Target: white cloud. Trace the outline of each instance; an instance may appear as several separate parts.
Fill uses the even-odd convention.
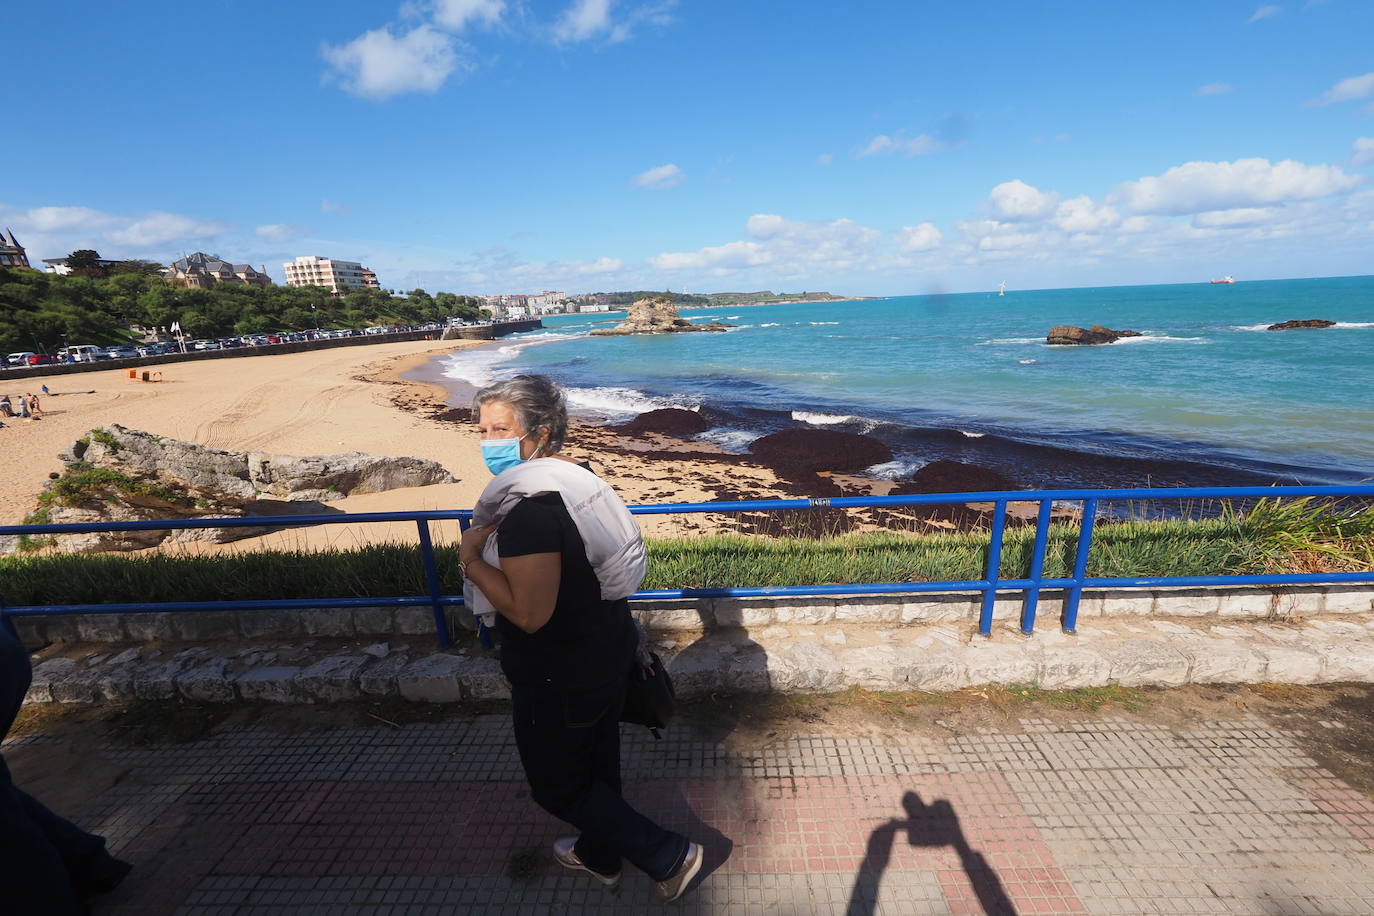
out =
[[[817,158],[817,162],[823,166],[827,166],[833,163],[835,157],[833,153],[822,153]]]
[[[178,214],[165,212],[154,212],[122,229],[108,233],[108,238],[115,243],[133,246],[155,246],[169,242],[198,240],[212,238],[230,231],[231,227],[221,222],[210,220],[200,220]]]
[[[616,273],[624,269],[624,261],[618,258],[602,257],[593,261],[573,262],[571,266],[574,272],[582,276]]]
[[[1350,163],[1351,167],[1361,167],[1374,164],[1374,138],[1359,138],[1354,141],[1353,155]]]
[[[1200,96],[1212,96],[1228,94],[1234,91],[1234,87],[1230,83],[1218,82],[1204,85],[1195,90],[1195,95]]]
[[[895,233],[894,238],[900,250],[907,253],[916,253],[929,251],[937,248],[942,244],[943,236],[939,229],[932,223],[928,221],[915,226],[903,226]]]
[[[480,23],[491,27],[499,22],[505,8],[505,0],[434,0],[433,9],[433,19],[435,24],[447,30],[460,31],[470,23]]]
[[[1279,15],[1282,8],[1278,5],[1272,4],[1260,5],[1246,22],[1249,24]]]
[[[1359,184],[1359,178],[1330,165],[1311,166],[1291,160],[1274,163],[1260,157],[1227,162],[1190,162],[1167,170],[1164,174],[1122,183],[1115,196],[1134,212],[1179,215],[1322,198],[1350,190]]]
[[[994,211],[1000,218],[1012,221],[1033,221],[1043,219],[1051,215],[1059,201],[1059,194],[1052,192],[1042,192],[1018,179],[999,184],[990,191],[989,199]]]
[[[755,242],[737,241],[722,245],[702,248],[695,252],[661,253],[648,259],[652,266],[661,270],[674,270],[711,268],[728,270],[756,266],[768,263],[770,256],[763,246]]]
[[[118,218],[94,209],[78,206],[47,206],[31,209],[21,215],[18,221],[25,227],[41,232],[55,232],[77,230],[91,230],[103,228],[119,221]]]
[[[310,227],[285,224],[267,224],[256,227],[255,233],[258,237],[267,241],[280,244],[309,233],[312,231]]]
[[[563,13],[555,27],[555,37],[560,41],[569,42],[582,41],[610,31],[612,24],[610,15],[612,0],[577,0]]]
[[[1327,90],[1320,96],[1308,102],[1308,106],[1322,106],[1361,99],[1374,94],[1374,71],[1360,76],[1352,77],[1342,80]]]
[[[672,163],[668,163],[647,170],[631,178],[631,184],[636,187],[661,190],[674,187],[686,180],[686,175],[678,166]]]
[[[786,226],[786,222],[781,216],[774,214],[754,214],[746,221],[746,229],[751,236],[761,239],[771,238],[781,233]]]
[[[1265,208],[1240,208],[1199,213],[1192,218],[1191,225],[1201,229],[1223,229],[1248,228],[1272,222],[1282,211],[1274,206]]]
[[[872,156],[900,153],[909,157],[936,152],[946,148],[946,143],[929,134],[922,134],[913,138],[907,139],[885,135],[879,135],[870,140],[866,147],[856,154],[860,158]]]
[[[379,100],[403,93],[437,91],[460,64],[454,48],[454,39],[426,24],[397,36],[387,27],[367,32],[345,45],[324,47],[322,53],[346,91],[362,97]]]
[[[1119,224],[1121,220],[1118,212],[1111,205],[1097,203],[1087,196],[1080,196],[1058,204],[1053,221],[1056,226],[1065,232],[1080,233],[1099,232]]]

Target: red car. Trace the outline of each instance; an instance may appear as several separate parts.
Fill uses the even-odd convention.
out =
[[[29,366],[36,366],[58,364],[61,362],[56,356],[48,354],[33,354],[26,359]]]

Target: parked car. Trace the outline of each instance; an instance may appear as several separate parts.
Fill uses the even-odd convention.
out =
[[[117,345],[106,349],[105,354],[105,358],[112,359],[124,359],[139,358],[140,354],[134,347],[127,345]]]
[[[92,362],[103,358],[104,351],[103,348],[93,345],[75,345],[67,348],[68,352],[68,357],[74,362]]]
[[[50,354],[32,354],[27,357],[27,366],[36,366],[58,364],[62,361],[57,356]]]
[[[36,355],[33,351],[22,351],[13,353],[7,355],[2,362],[5,368],[26,366],[29,357]]]

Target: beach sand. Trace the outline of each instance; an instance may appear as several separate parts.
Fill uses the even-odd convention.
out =
[[[11,394],[47,384],[54,394],[42,399],[43,420],[14,422],[0,432],[6,469],[0,487],[0,520],[17,524],[32,509],[49,475],[64,468],[57,455],[94,427],[112,423],[222,449],[308,456],[347,451],[433,459],[453,473],[456,483],[348,497],[329,504],[343,513],[470,508],[491,476],[482,462],[472,423],[439,418],[459,396],[436,383],[435,357],[458,349],[485,345],[477,341],[421,341],[160,365],[162,382],[133,381],[121,370],[18,380],[10,384]],[[630,503],[703,501],[727,498],[769,498],[798,495],[766,467],[696,444],[650,435],[631,440],[590,421],[574,421],[564,454],[587,462]],[[414,542],[417,533],[413,522],[292,529],[227,545],[191,544],[168,549],[208,552],[266,546],[310,549],[384,540]],[[697,516],[640,516],[646,534],[662,536],[719,528],[722,518]],[[458,527],[446,523],[435,526],[436,542],[452,540]]]

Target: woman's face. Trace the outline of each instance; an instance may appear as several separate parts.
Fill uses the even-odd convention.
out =
[[[508,402],[498,401],[490,401],[480,407],[478,420],[479,438],[483,440],[498,439],[520,439],[519,447],[522,459],[528,460],[538,448],[548,434],[530,436],[521,422],[517,411]]]

